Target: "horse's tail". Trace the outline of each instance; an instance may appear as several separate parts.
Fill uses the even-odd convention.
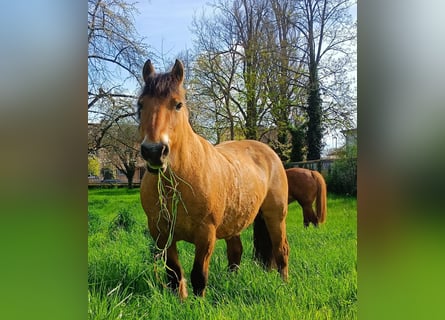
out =
[[[272,245],[271,239],[261,211],[260,211],[256,217],[254,221],[253,228],[254,252],[254,258],[261,262],[266,268],[271,268],[273,260]]]
[[[319,223],[323,223],[326,221],[327,209],[327,190],[325,181],[322,175],[317,171],[312,171],[312,175],[315,180],[316,180],[317,186],[316,206],[316,210],[317,218]]]

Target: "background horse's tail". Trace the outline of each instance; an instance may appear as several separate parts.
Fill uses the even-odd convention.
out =
[[[266,268],[271,268],[273,262],[272,243],[270,237],[269,232],[266,226],[261,210],[256,217],[254,221],[253,228],[254,252],[254,258],[261,262]]]
[[[316,207],[316,212],[318,220],[319,223],[323,223],[326,221],[327,209],[327,193],[326,184],[324,179],[322,175],[317,171],[312,171],[312,175],[315,180],[316,180],[317,186]]]

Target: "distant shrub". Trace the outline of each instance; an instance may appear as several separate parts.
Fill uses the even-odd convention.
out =
[[[357,147],[353,146],[341,151],[339,154],[339,159],[335,161],[332,165],[326,178],[327,187],[329,192],[345,195],[357,196]]]
[[[100,172],[100,163],[96,156],[89,155],[88,158],[88,176],[99,176]]]

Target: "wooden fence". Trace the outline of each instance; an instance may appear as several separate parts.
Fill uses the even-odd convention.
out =
[[[88,182],[88,188],[117,188],[128,187],[128,182],[121,182],[111,183],[93,182]],[[139,188],[140,186],[140,182],[133,182],[133,188]]]
[[[315,160],[296,162],[292,162],[284,163],[285,168],[287,168],[298,167],[317,171],[323,174],[324,176],[330,173],[332,165],[336,160],[337,159],[318,159],[320,160]]]

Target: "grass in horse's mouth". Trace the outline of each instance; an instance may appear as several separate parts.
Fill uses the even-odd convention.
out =
[[[163,219],[167,221],[169,228],[167,242],[163,248],[158,247],[156,240],[156,248],[159,252],[156,257],[162,259],[163,264],[166,264],[167,250],[172,243],[177,216],[179,203],[181,203],[186,213],[188,212],[181,196],[181,192],[177,189],[180,182],[187,184],[191,189],[191,186],[185,181],[179,177],[171,170],[170,165],[165,170],[157,169],[158,180],[157,181],[157,186],[159,197],[160,214],[159,219]],[[159,220],[158,221],[158,230],[159,228]],[[169,208],[169,203],[171,204],[170,209]]]

